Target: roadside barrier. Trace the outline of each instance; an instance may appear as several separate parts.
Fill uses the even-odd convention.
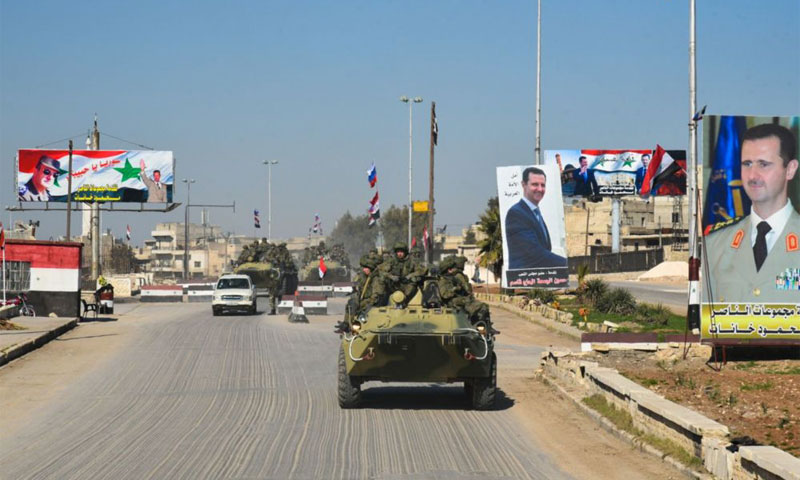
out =
[[[177,303],[182,302],[183,296],[183,287],[179,285],[145,285],[141,287],[141,302],[173,302]]]
[[[190,284],[186,287],[187,299],[188,302],[211,302],[213,298],[214,284]]]
[[[298,295],[297,300],[303,308],[306,315],[327,315],[327,299],[325,296],[315,295],[309,295]],[[277,308],[279,314],[290,314],[295,301],[295,295],[285,295],[282,296]]]

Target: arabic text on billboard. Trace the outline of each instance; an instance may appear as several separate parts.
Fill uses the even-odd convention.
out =
[[[555,165],[542,165],[538,167],[526,166],[497,167],[498,192],[504,259],[502,282],[504,288],[565,288],[568,282],[568,274],[564,215],[559,172]]]
[[[562,194],[569,197],[574,196],[584,197],[638,195],[645,197],[655,195],[686,195],[686,154],[684,150],[665,150],[659,146],[654,150],[639,149],[617,150],[545,150],[545,164],[557,166],[561,176]]]
[[[748,343],[789,341],[800,342],[800,207],[800,177],[798,170],[797,138],[800,134],[800,117],[706,116],[703,121],[703,264],[701,323],[701,337],[707,341],[722,340]]]
[[[128,151],[74,150],[72,158],[72,200],[83,202],[133,202],[166,203],[172,202],[174,178],[174,162],[172,151]],[[67,202],[69,150],[20,150],[18,154],[18,170],[17,175],[18,197],[19,201],[50,202]]]

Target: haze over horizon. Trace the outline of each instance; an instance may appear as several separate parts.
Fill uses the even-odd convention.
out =
[[[176,178],[193,178],[192,203],[236,203],[236,212],[211,210],[211,221],[228,231],[251,234],[253,209],[261,210],[261,236],[266,236],[267,197],[265,160],[279,160],[272,173],[273,238],[305,235],[318,212],[327,233],[343,213],[364,214],[372,194],[365,177],[371,162],[377,165],[382,209],[408,202],[408,106],[398,100],[401,95],[421,96],[425,101],[413,107],[414,199],[427,199],[430,102],[436,101],[440,133],[436,156],[436,226],[461,227],[475,222],[496,190],[495,167],[534,163],[536,73],[536,1],[489,2],[474,0],[388,2],[236,1],[223,5],[212,2],[87,2],[80,5],[49,1],[23,3],[1,0],[0,5],[0,153],[3,159],[0,205],[15,205],[14,159],[17,149],[30,148],[75,135],[75,148],[81,148],[95,113],[99,116],[102,149],[140,149],[110,136],[176,153]],[[573,148],[688,148],[688,1],[582,0],[544,2],[542,6],[542,149]],[[764,1],[697,1],[698,106],[708,105],[707,114],[800,115],[800,2],[793,0]],[[104,213],[102,226],[120,237],[130,223],[135,244],[139,246],[158,222],[183,221],[183,207],[166,214]],[[41,220],[40,239],[65,234],[63,212],[2,212],[0,220]],[[177,181],[175,202],[186,201],[185,185]],[[80,232],[80,218],[75,214],[72,231]],[[191,221],[200,222],[199,209],[194,209]],[[66,148],[66,141],[47,148]]]

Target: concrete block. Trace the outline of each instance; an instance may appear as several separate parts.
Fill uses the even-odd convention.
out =
[[[753,464],[762,470],[780,479],[793,480],[800,480],[800,460],[788,453],[777,448],[769,446],[744,446],[739,448],[739,454],[743,462],[743,467],[746,468],[746,461]],[[762,472],[751,472],[760,476]]]
[[[728,427],[719,423],[692,410],[670,401],[642,387],[642,390],[636,390],[632,392],[631,397],[634,402],[636,402],[640,409],[645,409],[673,423],[690,432],[703,437],[727,438],[729,431]]]
[[[701,457],[703,461],[705,469],[717,479],[726,480],[731,480],[734,474],[735,454],[726,448],[731,444],[727,440],[709,437],[703,437],[701,441]]]
[[[617,392],[623,396],[630,397],[633,392],[645,392],[650,393],[650,391],[621,375],[615,369],[606,369],[596,368],[594,369],[587,369],[586,373],[589,378],[596,383],[601,384],[608,388]]]

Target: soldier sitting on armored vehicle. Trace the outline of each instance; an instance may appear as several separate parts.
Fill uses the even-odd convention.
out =
[[[409,258],[407,245],[401,241],[395,244],[393,249],[394,255],[380,265],[379,269],[387,281],[390,291],[401,290],[406,300],[401,307],[413,298],[427,273],[427,267]]]
[[[475,299],[472,293],[472,289],[466,276],[462,271],[467,258],[450,256],[440,262],[440,276],[438,281],[439,293],[444,306],[464,311],[468,314],[471,323],[484,322],[493,333],[499,333],[491,327],[491,323],[488,305]]]

